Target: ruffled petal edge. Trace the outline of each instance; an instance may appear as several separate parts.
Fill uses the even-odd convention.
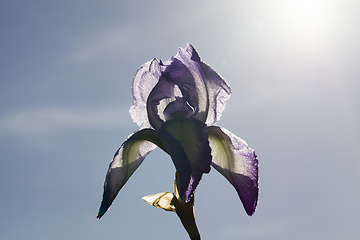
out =
[[[100,218],[104,215],[111,205],[118,193],[128,180],[130,177],[141,164],[147,155],[158,146],[164,150],[165,149],[160,140],[155,130],[149,129],[144,129],[137,132],[130,136],[121,146],[115,154],[113,159],[109,166],[104,185],[103,197],[97,218],[101,219]]]
[[[258,200],[259,183],[258,180],[258,160],[254,150],[248,147],[245,141],[241,139],[225,129],[216,126],[212,126],[208,128],[209,140],[213,158],[212,159],[212,166],[224,176],[235,188],[239,196],[248,215],[252,215],[256,208]]]

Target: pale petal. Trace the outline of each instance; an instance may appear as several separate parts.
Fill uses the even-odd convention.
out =
[[[137,168],[138,168],[148,154],[158,146],[164,149],[160,139],[155,131],[151,129],[144,129],[135,133],[126,140],[121,146],[115,154],[114,158],[110,164],[106,177],[102,202],[98,214],[98,218],[101,218],[111,205],[117,194]]]
[[[258,161],[255,153],[253,149],[249,148],[245,141],[244,141],[225,129],[216,126],[208,127],[209,140],[213,158],[212,159],[212,166],[222,174],[235,188],[241,200],[248,215],[252,215],[254,213],[258,199]]]
[[[225,109],[227,101],[229,100],[231,93],[231,89],[220,75],[208,65],[202,62],[201,67],[201,73],[204,80],[206,84],[209,97],[209,106],[207,118],[205,123],[209,126],[214,125],[220,118],[224,109]]]
[[[170,99],[174,98],[175,100],[174,89],[174,84],[170,82],[166,79],[162,77],[161,76],[158,82],[149,95],[147,101],[147,107],[146,109],[149,121],[152,127],[156,130],[160,128],[164,121],[166,120],[164,114],[163,116],[163,112],[169,102],[166,99]],[[165,99],[165,101],[166,102],[162,101],[161,100]]]
[[[142,199],[149,204],[157,208],[159,208],[163,209],[167,211],[174,211],[175,213],[175,207],[172,203],[173,197],[174,199],[174,194],[170,192],[164,192],[160,193],[146,196],[145,195]]]
[[[133,84],[132,91],[134,102],[130,109],[130,113],[132,118],[135,123],[139,125],[140,129],[147,128],[151,127],[150,123],[148,119],[147,110],[146,106],[148,97],[151,91],[158,82],[161,74],[160,66],[159,62],[155,59],[146,63],[141,66],[136,73],[133,80]]]

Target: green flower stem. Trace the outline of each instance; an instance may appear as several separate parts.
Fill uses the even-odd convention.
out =
[[[180,199],[178,188],[179,187],[178,180],[178,175],[176,172],[176,178],[174,184],[174,189],[175,191],[173,200],[172,198],[172,203],[175,207],[175,211],[180,219],[184,227],[188,233],[191,240],[201,240],[200,235],[198,229],[196,225],[195,217],[194,202],[194,197],[191,198],[189,202],[186,203],[186,202]]]

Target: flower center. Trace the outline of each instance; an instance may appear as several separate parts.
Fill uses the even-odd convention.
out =
[[[166,121],[173,119],[177,119],[188,118],[192,116],[194,112],[194,110],[188,103],[184,98],[180,97],[175,97],[175,100],[169,103],[164,110],[163,113]]]

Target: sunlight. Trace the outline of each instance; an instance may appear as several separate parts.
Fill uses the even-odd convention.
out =
[[[338,27],[342,26],[343,17],[340,4],[333,1],[315,0],[282,0],[263,3],[259,14],[253,15],[239,32],[238,39],[245,40],[239,43],[246,42],[249,50],[249,57],[258,68],[263,70],[264,74],[259,72],[251,76],[260,80],[247,83],[253,88],[250,92],[256,92],[260,94],[250,96],[246,101],[252,103],[251,109],[255,106],[264,106],[271,104],[278,106],[287,106],[298,104],[310,103],[319,98],[330,98],[339,92],[338,84],[339,68],[336,56],[334,37],[341,32]],[[265,57],[260,60],[257,56],[265,53]],[[239,16],[237,23],[243,21]],[[253,5],[255,10],[260,7]]]
[[[330,1],[308,0],[304,0],[300,1],[294,0],[292,1],[287,1],[280,7],[278,16],[282,26],[282,30],[287,32],[280,33],[281,35],[285,34],[286,38],[291,38],[289,40],[292,45],[295,41],[298,44],[310,49],[315,50],[324,47],[324,44],[327,45],[330,38],[332,22],[333,17],[331,13],[333,12],[333,7]]]

